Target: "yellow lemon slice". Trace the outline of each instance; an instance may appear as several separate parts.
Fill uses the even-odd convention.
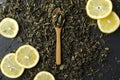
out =
[[[120,20],[118,16],[115,12],[112,12],[110,15],[105,18],[97,20],[98,27],[100,30],[101,31],[104,33],[111,33],[117,30],[120,25]]]
[[[8,54],[2,59],[1,64],[1,72],[6,76],[10,78],[17,78],[22,75],[23,71],[24,73],[24,68],[18,65],[15,60],[15,54],[14,53],[10,53]]]
[[[42,71],[40,72],[35,76],[34,80],[55,80],[54,76],[50,73],[46,71]]]
[[[86,7],[86,11],[89,17],[93,18],[94,19],[99,19],[107,17],[112,11],[112,6],[113,8],[111,0],[88,0]]]
[[[30,45],[24,45],[20,47],[19,47],[17,51],[16,52],[16,57],[15,58],[17,63],[21,66],[25,68],[32,68],[33,67],[38,63],[39,59],[39,54],[37,50],[33,47]]]
[[[8,38],[12,38],[16,37],[17,34],[19,29],[17,21],[11,18],[4,18],[0,23],[0,34],[5,37]]]

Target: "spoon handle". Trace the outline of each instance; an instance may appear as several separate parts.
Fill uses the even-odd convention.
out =
[[[56,64],[59,65],[61,64],[61,28],[56,27],[55,29],[56,31]]]

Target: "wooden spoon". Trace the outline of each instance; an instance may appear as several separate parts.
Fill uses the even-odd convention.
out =
[[[52,23],[55,29],[56,33],[56,64],[59,65],[61,64],[61,33],[62,27],[64,23],[65,19],[64,18],[64,13],[59,9],[61,8],[57,8],[53,11],[52,16]]]

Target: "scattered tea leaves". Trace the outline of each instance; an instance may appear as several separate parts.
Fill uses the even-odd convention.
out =
[[[88,18],[86,14],[85,6],[87,1],[81,0],[7,0],[7,2],[6,6],[3,11],[2,9],[0,12],[0,20],[1,20],[6,17],[10,17],[15,19],[19,22],[20,30],[18,36],[18,41],[23,42],[29,43],[29,44],[34,46],[38,50],[41,55],[40,61],[36,67],[25,71],[21,78],[21,80],[32,80],[37,73],[42,70],[45,70],[50,72],[54,75],[55,75],[56,80],[72,80],[83,79],[85,75],[88,76],[88,72],[90,71],[90,74],[94,74],[96,70],[92,70],[90,69],[94,69],[91,65],[97,64],[101,64],[104,59],[106,58],[108,52],[109,51],[104,48],[104,41],[101,36],[103,35],[98,33],[93,33],[92,28],[94,27],[92,26],[97,26],[95,22]],[[56,7],[60,7],[63,11],[65,14],[66,21],[62,30],[62,65],[58,66],[55,63],[55,34],[54,27],[50,27],[52,26],[52,19],[51,21],[52,16],[52,12]],[[93,28],[96,30],[96,27]]]

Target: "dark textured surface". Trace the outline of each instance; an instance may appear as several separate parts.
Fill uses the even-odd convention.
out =
[[[94,47],[90,54],[95,55],[92,53],[96,53],[97,50],[99,50],[98,52],[102,54],[103,51],[100,52],[99,48],[103,46],[98,44],[96,46],[95,44],[88,46],[88,44],[80,44],[80,42],[83,42],[90,43],[97,38],[90,34],[89,33],[94,33],[99,36],[102,34],[99,31],[96,26],[96,21],[89,19],[89,18],[86,14],[85,9],[85,5],[87,0],[66,0],[62,2],[62,0],[54,1],[56,0],[50,0],[46,1],[42,0],[24,0],[22,3],[22,0],[7,0],[10,2],[14,1],[15,2],[8,7],[16,6],[13,10],[7,11],[9,9],[6,9],[6,15],[1,15],[0,18],[1,19],[6,16],[14,18],[17,20],[20,26],[20,30],[19,33],[15,39],[7,39],[1,36],[0,37],[0,58],[4,57],[4,55],[10,52],[15,52],[18,47],[24,43],[28,43],[34,46],[38,49],[41,54],[41,58],[40,61],[36,67],[32,69],[28,70],[26,70],[22,76],[20,78],[16,79],[9,79],[4,76],[4,75],[0,74],[1,76],[0,80],[32,80],[35,74],[40,71],[43,70],[47,70],[51,72],[56,78],[56,80],[81,80],[79,79],[88,80],[119,80],[120,78],[120,41],[119,43],[120,37],[120,29],[113,33],[108,35],[105,35],[105,42],[104,46],[106,46],[110,48],[110,53],[101,64],[97,64],[97,57],[93,57],[93,59],[91,60],[87,59],[84,61],[84,59],[80,59],[80,57],[84,54],[78,55],[80,51],[81,46],[84,46],[87,50],[87,46],[92,49],[92,45],[99,47],[94,50]],[[55,34],[54,29],[51,25],[51,11],[57,6],[61,6],[66,14],[67,18],[62,33],[62,51],[63,58],[62,65],[60,66],[56,66],[55,63]],[[29,6],[33,6],[33,8],[29,8],[32,10],[29,10],[28,5],[19,9],[18,6],[14,5],[18,4],[17,1],[22,4],[26,4],[23,2],[31,2],[29,1],[38,2],[35,6],[41,5],[37,8],[40,10],[33,10],[36,8],[34,7],[32,2]],[[113,10],[120,16],[120,0],[112,0],[114,6]],[[28,15],[30,15],[31,11],[33,11],[33,13],[31,17],[27,17],[27,14],[23,15],[20,12],[22,11],[29,14]],[[88,66],[82,66],[84,65],[79,63],[82,63],[87,64],[91,61],[94,62]],[[87,28],[89,23],[93,23],[93,25],[89,25],[92,27],[95,26],[94,28]],[[30,24],[30,22],[25,20],[30,19],[31,19],[35,21]],[[81,36],[83,35],[87,35],[89,34],[89,40],[82,40],[88,38],[85,36]],[[77,60],[71,60],[74,56],[78,56],[78,58],[74,58]],[[74,63],[78,63],[78,67],[74,66]],[[81,28],[80,26],[83,26],[84,24],[85,28]],[[84,50],[83,49],[84,53],[85,53],[89,52]],[[89,75],[85,75],[88,71]],[[92,60],[96,60],[96,65],[95,61],[92,61]],[[89,71],[90,67],[91,69],[89,74]],[[74,4],[70,6],[69,7],[70,4]],[[73,22],[76,21],[76,24]],[[45,7],[42,5],[46,5]],[[80,15],[76,14],[80,13]],[[36,17],[40,17],[39,19]],[[36,25],[39,24],[40,26]],[[49,32],[49,34],[46,33]],[[73,11],[75,10],[76,12]],[[70,19],[72,18],[73,20]],[[30,26],[35,26],[33,27]],[[79,31],[82,30],[81,32]],[[39,34],[38,36],[36,35]],[[32,40],[30,39],[33,38]]]

